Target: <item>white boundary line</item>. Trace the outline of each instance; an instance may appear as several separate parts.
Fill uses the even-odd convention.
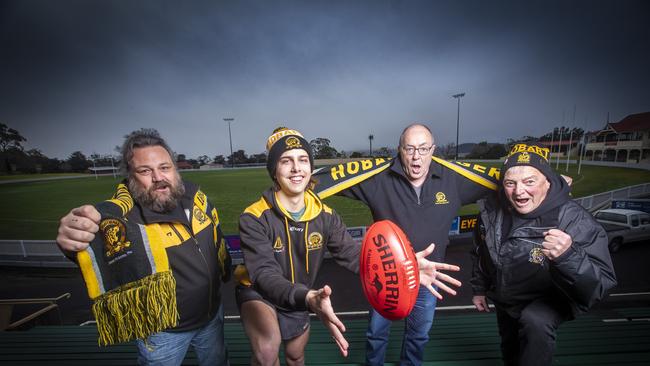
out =
[[[474,310],[476,306],[472,305],[462,305],[458,306],[446,306],[436,307],[436,311],[460,310]],[[336,312],[335,314],[338,316],[357,316],[368,315],[370,311],[349,311],[347,312]],[[233,315],[231,316],[225,316],[225,319],[231,320],[235,320],[240,319],[240,315]],[[310,317],[316,317],[316,314],[310,313]],[[494,308],[494,304],[489,304],[489,308]]]

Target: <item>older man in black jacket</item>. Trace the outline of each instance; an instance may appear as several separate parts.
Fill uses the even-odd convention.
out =
[[[519,144],[514,146],[503,165],[498,193],[479,203],[481,213],[476,238],[476,246],[472,283],[474,304],[479,311],[489,311],[486,296],[495,304],[500,335],[502,355],[506,365],[550,365],[555,348],[556,330],[562,322],[570,320],[604,298],[608,290],[616,285],[615,275],[608,250],[606,233],[587,211],[570,199],[567,183],[552,170],[548,162],[549,149],[533,145]]]

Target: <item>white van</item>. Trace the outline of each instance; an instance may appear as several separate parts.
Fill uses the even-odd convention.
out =
[[[650,214],[640,211],[625,209],[605,209],[597,212],[594,216],[604,227],[608,234],[610,251],[615,252],[619,249],[622,244],[637,241],[650,240]]]

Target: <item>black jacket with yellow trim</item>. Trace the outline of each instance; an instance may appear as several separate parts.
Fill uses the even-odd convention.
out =
[[[189,182],[184,182],[185,193],[176,209],[169,213],[156,213],[133,202],[125,183],[119,185],[115,198],[95,205],[102,215],[102,221],[106,220],[109,215],[122,222],[124,235],[123,241],[129,241],[129,248],[118,248],[122,253],[111,253],[111,258],[95,261],[100,264],[94,274],[84,273],[89,295],[93,299],[102,294],[146,274],[142,271],[160,271],[162,268],[148,268],[147,257],[137,253],[138,242],[146,241],[152,253],[148,256],[158,257],[155,252],[165,250],[161,260],[157,259],[157,264],[165,263],[171,271],[176,283],[176,299],[179,318],[176,326],[169,331],[185,331],[203,326],[215,316],[221,304],[221,281],[227,281],[230,275],[230,258],[220,226],[217,210],[197,186]],[[80,252],[77,256],[83,271],[84,256],[88,253]],[[107,239],[98,234],[95,240],[102,240],[106,243]],[[104,257],[106,253],[93,253]]]
[[[242,251],[252,285],[263,297],[281,309],[290,310],[306,310],[305,298],[307,293],[312,287],[317,276],[326,251],[329,251],[338,264],[353,272],[358,273],[360,245],[351,238],[339,215],[326,205],[310,190],[305,193],[306,210],[298,221],[294,221],[291,216],[278,202],[274,190],[270,189],[263,193],[261,199],[248,207],[240,217],[239,226]]]

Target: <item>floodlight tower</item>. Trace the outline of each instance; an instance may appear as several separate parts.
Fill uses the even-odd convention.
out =
[[[230,146],[231,168],[234,168],[234,160],[232,144],[231,127],[231,122],[235,121],[234,120],[234,118],[223,118],[224,121],[228,123],[229,136]]]
[[[459,93],[454,95],[452,95],[452,97],[457,99],[458,103],[456,104],[458,105],[457,110],[457,126],[456,143],[456,147],[455,160],[458,160],[459,146],[459,125],[460,105],[460,99],[465,96],[465,95],[464,91],[463,93]]]

